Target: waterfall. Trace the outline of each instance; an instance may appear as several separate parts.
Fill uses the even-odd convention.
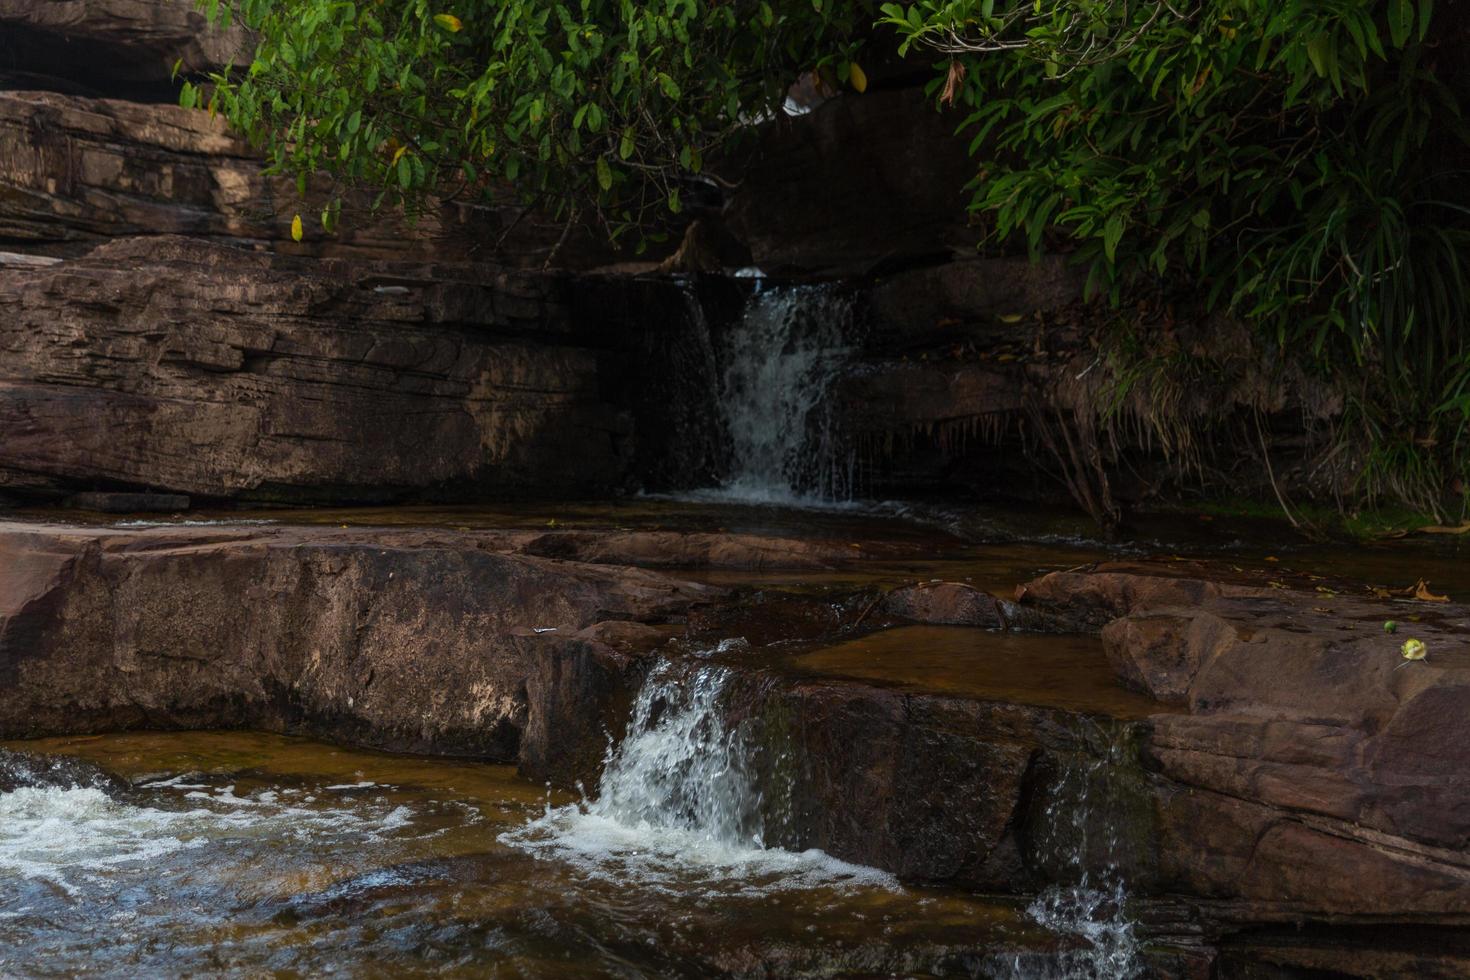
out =
[[[762,786],[757,745],[741,727],[729,728],[723,718],[730,671],[710,664],[680,665],[665,659],[651,670],[635,701],[624,740],[607,757],[596,798],[560,808],[548,808],[542,817],[501,837],[502,841],[539,855],[568,862],[586,874],[620,881],[635,880],[649,887],[748,893],[811,887],[894,886],[890,874],[840,861],[817,850],[794,852],[769,845],[766,822],[777,816],[779,792]]]
[[[1086,948],[1042,959],[1019,954],[1011,964],[1012,976],[1029,980],[1132,980],[1146,972],[1132,922],[1127,914],[1125,885],[1118,860],[1127,844],[1119,832],[1128,794],[1119,775],[1126,767],[1132,750],[1126,729],[1099,729],[1092,741],[1100,750],[1096,755],[1079,753],[1064,757],[1032,843],[1032,859],[1058,880],[1041,891],[1026,910],[1033,920],[1050,931],[1084,940]]]
[[[849,358],[853,310],[852,298],[836,288],[824,285],[761,286],[750,297],[740,319],[727,330],[720,348],[719,414],[729,441],[728,474],[720,487],[700,492],[698,496],[735,502],[810,505],[828,505],[851,499],[854,491],[854,458],[837,445],[826,403],[831,385]]]

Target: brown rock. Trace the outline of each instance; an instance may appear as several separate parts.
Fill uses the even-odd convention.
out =
[[[953,324],[946,333],[938,326],[944,320],[995,320],[1000,317],[1029,316],[1039,311],[1051,311],[1082,300],[1086,269],[1073,264],[1067,256],[1046,256],[1036,262],[1022,255],[998,258],[975,258],[897,273],[880,280],[870,292],[871,314],[880,335],[891,342],[900,338],[911,342],[933,334],[954,340]]]
[[[901,587],[887,593],[880,604],[883,612],[890,616],[919,623],[950,625],[968,625],[1000,628],[1006,625],[999,600],[987,593],[962,583],[950,582],[940,582]]]
[[[78,485],[144,486],[199,496],[344,500],[379,499],[426,489],[568,495],[618,485],[625,476],[630,421],[600,397],[598,352],[583,346],[561,300],[559,279],[482,266],[443,267],[331,263],[297,266],[272,256],[177,239],[117,241],[79,259],[44,268],[0,268],[0,489],[54,492]]]
[[[508,265],[541,268],[556,247],[558,266],[589,266],[609,261],[613,252],[586,227],[563,239],[563,224],[523,210],[509,194],[503,207],[461,201],[427,205],[412,221],[392,209],[373,211],[371,192],[346,193],[338,227],[329,235],[318,220],[331,181],[315,181],[302,201],[293,179],[264,177],[259,157],[207,111],[38,91],[0,91],[0,247],[54,255],[75,255],[113,237],[185,234],[221,242],[310,256],[498,261]],[[305,237],[300,244],[291,240],[291,218],[302,215]]]
[[[1022,604],[1039,609],[1082,611],[1091,622],[1117,616],[1102,632],[1108,657],[1121,680],[1189,712],[1156,716],[1143,750],[1161,779],[1157,794],[1160,864],[1184,893],[1247,903],[1245,918],[1383,916],[1445,922],[1470,913],[1470,763],[1459,731],[1470,710],[1470,609],[1461,606],[1413,604],[1286,588],[1264,588],[1247,580],[1210,581],[1205,568],[1138,565],[1049,575],[1021,589]],[[1431,656],[1401,671],[1400,636],[1385,635],[1378,627],[1384,619],[1410,620]]]
[[[253,48],[246,31],[238,26],[214,29],[194,3],[175,0],[0,0],[0,70],[17,82],[43,81],[69,88],[97,90],[137,98],[168,99],[176,90],[172,79],[176,69],[186,77],[248,64]]]
[[[634,569],[579,565],[495,552],[499,537],[301,527],[97,529],[0,523],[0,716],[0,738],[135,728],[244,727],[315,734],[381,748],[519,761],[533,774],[568,782],[593,775],[621,701],[637,680],[637,658],[572,634],[604,620],[661,621],[720,594],[717,590]]]

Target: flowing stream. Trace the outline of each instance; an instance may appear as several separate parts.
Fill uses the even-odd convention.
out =
[[[614,758],[599,801],[577,805],[515,776],[510,767],[373,754],[280,737],[239,733],[138,734],[52,739],[14,745],[32,756],[104,760],[125,778],[0,778],[0,976],[377,976],[653,977],[889,975],[1014,976],[1017,951],[1035,951],[1047,963],[1069,942],[1034,925],[1016,905],[939,889],[897,888],[889,876],[811,852],[786,852],[765,842],[765,807],[750,775],[746,742],[723,726],[719,705],[728,675],[705,665],[686,675],[671,665],[654,672],[638,702],[634,730]]]

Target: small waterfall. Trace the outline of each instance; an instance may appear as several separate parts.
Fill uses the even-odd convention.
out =
[[[750,298],[742,316],[722,340],[719,408],[730,443],[729,470],[722,487],[708,495],[739,502],[809,505],[849,501],[854,492],[853,458],[838,447],[825,403],[831,384],[849,358],[853,311],[852,298],[834,287],[819,284],[760,287]]]
[[[650,672],[635,701],[625,738],[608,756],[595,799],[553,810],[500,840],[542,856],[569,862],[588,875],[623,881],[636,880],[648,887],[753,892],[815,887],[894,886],[890,874],[840,861],[817,850],[794,852],[769,845],[766,821],[779,818],[781,793],[764,790],[758,747],[743,729],[726,726],[724,712],[730,671],[707,663],[690,666],[661,660]]]
[[[1146,973],[1132,921],[1127,915],[1125,882],[1118,862],[1129,844],[1120,832],[1129,794],[1119,773],[1125,770],[1133,753],[1127,729],[1098,729],[1090,740],[1100,751],[1063,757],[1032,842],[1032,859],[1058,882],[1045,888],[1027,908],[1029,917],[1052,932],[1085,940],[1086,948],[1040,961],[1020,956],[1012,963],[1013,976],[1030,980],[1131,980]]]

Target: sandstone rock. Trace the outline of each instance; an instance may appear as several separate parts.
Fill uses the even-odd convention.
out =
[[[1020,589],[1022,605],[1078,613],[1093,622],[1117,616],[1102,632],[1108,657],[1120,679],[1188,712],[1156,715],[1142,750],[1159,779],[1156,794],[1161,874],[1185,893],[1247,903],[1244,919],[1395,916],[1444,923],[1470,914],[1470,761],[1458,732],[1470,708],[1470,609],[1257,585],[1249,572],[1210,580],[1207,567],[1135,564],[1047,576]],[[1401,670],[1400,636],[1385,635],[1378,624],[1390,618],[1410,623],[1431,650],[1429,659]]]
[[[248,64],[254,47],[243,27],[211,28],[204,14],[189,0],[0,0],[0,78],[7,74],[17,81],[44,81],[64,87],[143,99],[170,99],[176,93],[175,66],[186,77]]]
[[[878,338],[889,343],[930,339],[954,342],[956,321],[982,320],[994,326],[1000,317],[1029,317],[1039,311],[1048,312],[1081,301],[1086,274],[1066,256],[1057,255],[1033,261],[1027,257],[973,258],[920,269],[903,271],[880,279],[869,292],[870,314]],[[1000,327],[1001,335],[1014,335],[1022,331]],[[973,325],[965,333],[975,334]]]
[[[610,261],[612,250],[585,227],[563,238],[564,226],[510,203],[499,207],[464,201],[429,204],[412,221],[394,210],[372,211],[372,192],[348,192],[337,231],[328,235],[318,220],[329,181],[312,184],[303,202],[292,179],[264,177],[260,158],[210,113],[166,104],[146,104],[35,91],[0,91],[0,247],[57,255],[76,255],[112,237],[177,234],[310,256],[498,261],[512,265],[542,267],[557,244],[558,266],[590,266]],[[303,215],[305,236],[301,244],[290,240],[291,217]]]
[[[569,495],[619,485],[626,475],[630,422],[600,397],[599,353],[585,345],[586,331],[568,319],[559,279],[483,266],[429,266],[331,262],[310,265],[182,239],[129,239],[106,245],[86,257],[49,267],[0,270],[0,490],[54,493],[72,488],[145,487],[200,496],[364,501],[423,491]]]
[[[828,100],[805,115],[779,118],[768,125],[743,166],[721,166],[740,184],[725,208],[726,225],[749,247],[754,263],[769,272],[793,269],[831,273],[866,271],[884,260],[914,261],[973,251],[977,235],[965,222],[967,198],[964,188],[974,171],[965,140],[954,134],[958,113],[937,111],[918,87],[854,94]]]
[[[499,537],[301,527],[98,529],[9,523],[0,528],[0,738],[135,728],[242,727],[313,734],[388,749],[519,761],[531,774],[568,783],[593,777],[620,704],[637,681],[637,658],[575,633],[603,621],[659,622],[720,594],[718,590],[634,569],[582,565],[495,552]]]
[[[950,582],[940,582],[901,587],[887,593],[880,604],[883,612],[891,616],[919,623],[980,626],[999,628],[1006,626],[1003,610],[999,600],[987,593],[962,583]]]
[[[1097,727],[1068,712],[1040,707],[905,692],[840,680],[773,683],[770,676],[757,673],[738,679],[731,719],[748,727],[762,751],[754,763],[763,776],[773,811],[787,816],[785,824],[767,828],[769,835],[794,848],[818,847],[841,858],[891,871],[910,882],[939,882],[992,892],[1022,892],[1039,884],[1047,857],[1039,847],[1054,816],[1029,801],[1066,792],[1069,764],[1096,769],[1098,747],[1086,735]],[[1077,814],[1077,826],[1103,841],[1105,826],[1117,815],[1100,806]],[[1084,854],[1094,871],[1116,855]]]

